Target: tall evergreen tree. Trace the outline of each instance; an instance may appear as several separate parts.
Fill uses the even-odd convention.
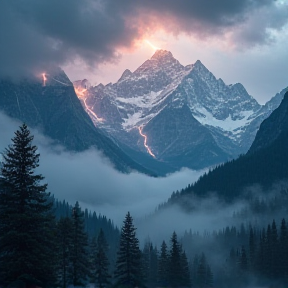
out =
[[[250,227],[249,242],[249,255],[250,271],[252,271],[252,273],[255,269],[255,260],[256,246],[254,232],[252,227]]]
[[[196,281],[197,285],[196,286],[200,288],[204,288],[208,285],[206,285],[207,281],[207,267],[206,258],[204,253],[202,253],[199,263],[197,271],[197,277],[196,275],[197,280]]]
[[[40,174],[34,173],[39,164],[39,154],[36,146],[32,144],[33,138],[27,126],[24,124],[16,131],[11,145],[3,152],[3,164],[1,170],[2,180],[2,186],[0,194],[0,284],[6,285],[12,281],[21,280],[26,286],[33,285],[40,285],[44,287],[50,284],[56,279],[55,270],[55,261],[53,230],[55,228],[54,218],[51,213],[51,209],[53,204],[49,196],[50,194],[46,192],[47,184],[42,184],[44,177]]]
[[[181,282],[183,274],[181,252],[181,247],[178,242],[176,232],[174,231],[171,238],[171,244],[169,262],[169,286],[174,287],[178,287],[180,282]]]
[[[72,262],[71,262],[73,238],[73,223],[71,219],[72,218],[66,217],[64,218],[60,218],[60,219],[57,224],[57,235],[58,251],[59,279],[59,283],[62,288],[66,288],[70,284],[72,284],[71,281],[69,283],[69,270],[71,270],[71,268]]]
[[[139,242],[136,236],[136,229],[133,224],[133,219],[128,211],[126,216],[121,230],[119,250],[117,256],[115,276],[117,281],[115,286],[120,287],[130,288],[138,286],[138,287],[142,286],[141,256],[141,252],[139,248]]]
[[[160,287],[164,287],[168,286],[168,261],[169,257],[167,249],[167,245],[165,241],[163,241],[161,245],[161,249],[158,264],[158,285],[159,283]]]
[[[214,277],[210,267],[211,266],[207,264],[206,271],[206,284],[207,288],[212,288],[213,286],[214,281]]]
[[[94,265],[93,266],[92,277],[94,278],[94,283],[100,288],[104,288],[110,285],[110,280],[111,276],[109,273],[109,262],[107,256],[108,249],[108,245],[103,231],[101,228],[96,242],[96,251],[93,251],[94,256],[92,260]]]
[[[189,287],[191,286],[190,271],[187,257],[185,252],[184,250],[181,254],[181,260],[182,276],[179,284],[181,284],[181,287]]]
[[[142,254],[142,265],[143,279],[146,284],[146,286],[151,287],[155,286],[157,283],[157,278],[158,260],[157,249],[156,247],[154,248],[152,243],[148,240],[147,240],[144,246],[144,248]]]
[[[70,277],[74,286],[85,286],[87,279],[90,274],[89,268],[88,251],[88,242],[87,235],[84,230],[84,213],[82,212],[78,202],[77,201],[72,211],[72,223],[73,221],[72,230],[73,235],[72,244],[72,252],[71,256],[72,262]]]
[[[288,278],[288,236],[286,223],[285,219],[282,219],[281,224],[280,232],[279,245],[279,256],[281,256],[280,259],[280,274],[287,282]]]
[[[278,243],[278,233],[275,221],[274,219],[271,226],[271,264],[270,262],[271,268],[271,273],[272,277],[276,277],[275,278],[279,276],[280,268],[280,264],[278,250],[279,252]]]
[[[239,262],[239,267],[242,272],[246,272],[248,269],[248,262],[246,250],[244,246],[242,246],[241,251]]]

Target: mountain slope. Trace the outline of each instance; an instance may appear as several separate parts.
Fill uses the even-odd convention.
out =
[[[254,142],[251,147],[249,153],[218,167],[201,177],[197,182],[183,190],[179,193],[175,194],[169,199],[168,203],[185,203],[188,196],[195,194],[202,197],[214,192],[221,198],[230,201],[240,196],[244,188],[250,185],[257,184],[267,187],[280,180],[288,180],[288,128],[288,93],[287,91],[280,105],[261,125]],[[267,143],[267,145],[262,144]]]
[[[45,85],[38,79],[30,80],[25,80],[15,83],[6,79],[0,80],[0,109],[6,113],[10,117],[19,119],[21,121],[26,122],[29,126],[38,128],[41,132],[55,140],[55,142],[61,144],[69,150],[76,151],[82,151],[93,146],[102,151],[104,155],[108,157],[119,171],[127,172],[133,169],[147,173],[151,173],[149,171],[129,158],[125,153],[98,129],[94,126],[90,118],[84,110],[80,102],[75,93],[73,85],[63,71],[59,70],[50,75],[46,75],[47,79]]]
[[[137,154],[138,160],[144,164],[149,156],[155,165],[167,165],[176,171],[182,167],[198,169],[221,163],[247,152],[253,141],[260,124],[280,103],[279,99],[271,101],[270,105],[261,106],[254,98],[250,96],[241,84],[226,85],[222,79],[218,79],[198,60],[194,64],[183,66],[173,56],[171,52],[164,50],[157,50],[154,55],[133,72],[126,69],[117,83],[92,87],[84,80],[73,83],[86,92],[78,95],[83,105],[96,126],[112,138],[132,156]],[[202,144],[210,152],[201,154],[198,149]],[[145,142],[140,130],[145,134],[146,138]],[[184,113],[177,113],[183,109]]]

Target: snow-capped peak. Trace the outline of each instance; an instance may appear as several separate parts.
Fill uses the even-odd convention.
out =
[[[155,60],[170,59],[175,59],[170,51],[160,49],[158,50],[157,50],[151,58],[153,61],[153,59]]]

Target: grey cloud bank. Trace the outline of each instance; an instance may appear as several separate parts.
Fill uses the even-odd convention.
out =
[[[41,72],[51,65],[59,65],[74,61],[78,57],[91,66],[117,59],[119,55],[118,50],[124,47],[128,48],[133,46],[134,41],[150,33],[155,29],[162,28],[168,33],[176,35],[183,33],[194,35],[199,38],[220,37],[228,33],[236,47],[243,47],[271,42],[271,30],[281,31],[288,21],[288,9],[278,1],[270,0],[254,0],[232,1],[226,0],[212,1],[204,0],[178,1],[166,0],[152,1],[128,0],[120,1],[108,0],[104,1],[96,0],[68,0],[58,1],[54,0],[46,1],[29,0],[29,1],[5,0],[0,2],[0,36],[1,40],[0,51],[0,76],[20,76],[24,74]]]
[[[95,211],[112,219],[117,225],[121,225],[127,211],[130,211],[134,217],[140,218],[153,213],[158,204],[168,200],[172,192],[182,188],[197,179],[203,172],[197,172],[186,169],[163,178],[154,178],[138,173],[122,174],[113,169],[109,162],[98,151],[92,150],[88,150],[82,153],[72,153],[66,152],[60,147],[55,147],[50,145],[52,141],[48,139],[33,129],[31,134],[35,135],[35,143],[38,147],[40,155],[40,163],[39,172],[43,174],[48,185],[48,190],[59,200],[65,200],[72,204],[79,200],[82,207]],[[21,123],[12,120],[6,116],[0,113],[0,121],[1,125],[0,136],[0,150],[2,153],[4,149],[11,142],[10,140]]]

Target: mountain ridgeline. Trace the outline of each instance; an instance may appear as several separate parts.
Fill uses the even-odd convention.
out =
[[[109,138],[102,133],[93,123],[83,108],[75,93],[73,85],[66,75],[62,70],[58,69],[46,75],[45,83],[38,79],[28,79],[16,82],[6,79],[0,79],[0,111],[3,111],[6,115],[24,122],[31,127],[36,128],[44,134],[54,140],[56,144],[60,144],[68,150],[79,152],[94,147],[102,152],[109,159],[116,169],[123,172],[128,172],[134,170],[151,175],[155,175],[137,163],[129,157]]]
[[[215,193],[221,198],[229,202],[242,195],[245,188],[255,184],[261,185],[264,188],[268,188],[275,183],[280,181],[284,181],[288,179],[288,128],[288,92],[286,92],[283,100],[278,108],[262,123],[254,141],[249,151],[235,160],[233,160],[219,166],[200,177],[198,181],[179,192],[173,193],[168,202],[169,204],[178,203],[185,205],[188,209],[190,208],[186,201],[190,196],[195,195],[202,197],[208,196],[211,193]]]
[[[197,170],[217,165],[236,158],[249,150],[261,123],[278,107],[287,89],[282,91],[262,106],[246,91],[242,84],[226,85],[221,79],[217,79],[199,60],[193,64],[184,66],[167,50],[157,50],[154,55],[133,72],[126,70],[115,84],[91,86],[87,80],[80,80],[72,83],[63,71],[58,68],[37,77],[15,82],[8,79],[0,79],[0,111],[37,129],[54,140],[54,144],[60,144],[70,151],[82,151],[94,147],[99,150],[107,157],[117,170],[124,172],[137,171],[154,176],[159,175],[164,176],[168,173],[174,172],[186,167]],[[253,144],[250,150],[262,144],[262,140],[257,144]],[[273,138],[278,136],[275,130]]]
[[[242,84],[226,85],[222,79],[218,79],[198,60],[194,64],[183,66],[173,56],[171,52],[164,50],[157,50],[154,55],[133,72],[126,70],[117,82],[106,85],[100,84],[94,87],[90,86],[86,80],[78,81],[74,83],[87,89],[84,96],[79,97],[88,113],[99,128],[116,141],[125,152],[140,163],[151,169],[156,169],[159,174],[176,171],[183,167],[188,167],[192,169],[200,169],[215,165],[235,158],[242,154],[247,152],[253,141],[262,121],[268,117],[274,109],[278,107],[284,95],[283,91],[275,96],[266,105],[262,106],[251,96],[247,92]]]

